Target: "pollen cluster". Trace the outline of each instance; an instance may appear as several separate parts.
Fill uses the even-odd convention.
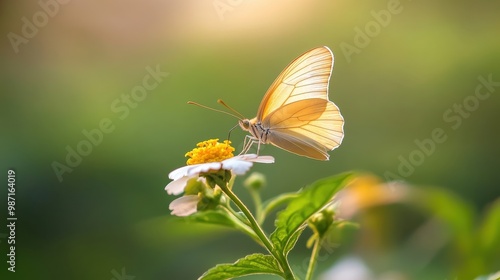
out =
[[[197,144],[197,148],[194,148],[193,150],[186,153],[184,157],[189,157],[186,164],[191,165],[205,163],[222,161],[229,158],[234,157],[233,153],[235,149],[230,145],[232,143],[228,140],[226,140],[222,143],[217,142],[220,139],[210,139]]]

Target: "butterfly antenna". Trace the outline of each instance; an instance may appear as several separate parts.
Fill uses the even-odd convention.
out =
[[[194,105],[207,109],[218,112],[226,114],[234,117],[241,120],[241,119],[245,119],[243,118],[242,118],[241,114],[238,113],[237,115],[224,111],[212,108],[198,103],[192,101],[188,101],[187,104]],[[231,109],[231,111],[236,112],[237,114],[237,112]],[[228,108],[230,109],[229,106]]]
[[[223,100],[219,99],[218,98],[217,102],[225,107],[238,116],[239,116],[240,121],[241,119],[245,119],[245,117],[240,113],[231,107],[226,104]]]
[[[230,139],[231,133],[235,128],[239,126],[239,124],[238,124],[234,126],[229,130],[227,139],[229,142]]]

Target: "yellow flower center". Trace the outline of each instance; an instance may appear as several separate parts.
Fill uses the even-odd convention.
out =
[[[195,148],[191,151],[185,154],[186,157],[191,157],[187,160],[187,164],[191,165],[212,162],[219,162],[234,156],[233,153],[235,149],[230,145],[232,143],[228,140],[226,140],[222,143],[217,142],[220,139],[209,139],[211,140],[204,141],[197,144],[197,148]]]

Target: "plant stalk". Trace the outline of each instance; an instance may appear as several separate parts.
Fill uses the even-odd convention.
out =
[[[290,280],[295,280],[295,277],[285,257],[281,253],[276,251],[272,243],[260,226],[252,214],[243,202],[228,188],[226,184],[222,184],[222,186],[219,185],[224,193],[230,198],[243,213],[247,218],[251,225],[251,226],[270,254],[272,254],[280,264],[282,269],[284,273],[285,279]]]
[[[317,261],[317,260],[321,246],[321,238],[318,237],[315,241],[314,244],[311,254],[311,257],[309,263],[308,269],[306,275],[305,280],[310,280],[312,279],[315,268]]]

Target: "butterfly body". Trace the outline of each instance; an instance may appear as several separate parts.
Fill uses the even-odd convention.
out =
[[[268,136],[271,132],[270,129],[263,126],[262,123],[255,118],[254,118],[250,120],[248,119],[244,119],[240,121],[239,122],[240,127],[244,130],[250,132],[253,137],[253,138],[257,139],[261,142],[259,143],[267,144],[269,143]]]
[[[299,155],[320,160],[328,160],[329,156],[327,152],[339,146],[342,141],[344,134],[343,130],[344,120],[337,106],[328,99],[328,87],[333,65],[333,55],[328,47],[319,47],[311,50],[300,56],[287,66],[270,87],[260,105],[256,117],[252,119],[243,119],[239,121],[240,128],[251,133],[249,145],[245,145],[243,152],[248,151],[252,143],[265,144],[270,144]]]

